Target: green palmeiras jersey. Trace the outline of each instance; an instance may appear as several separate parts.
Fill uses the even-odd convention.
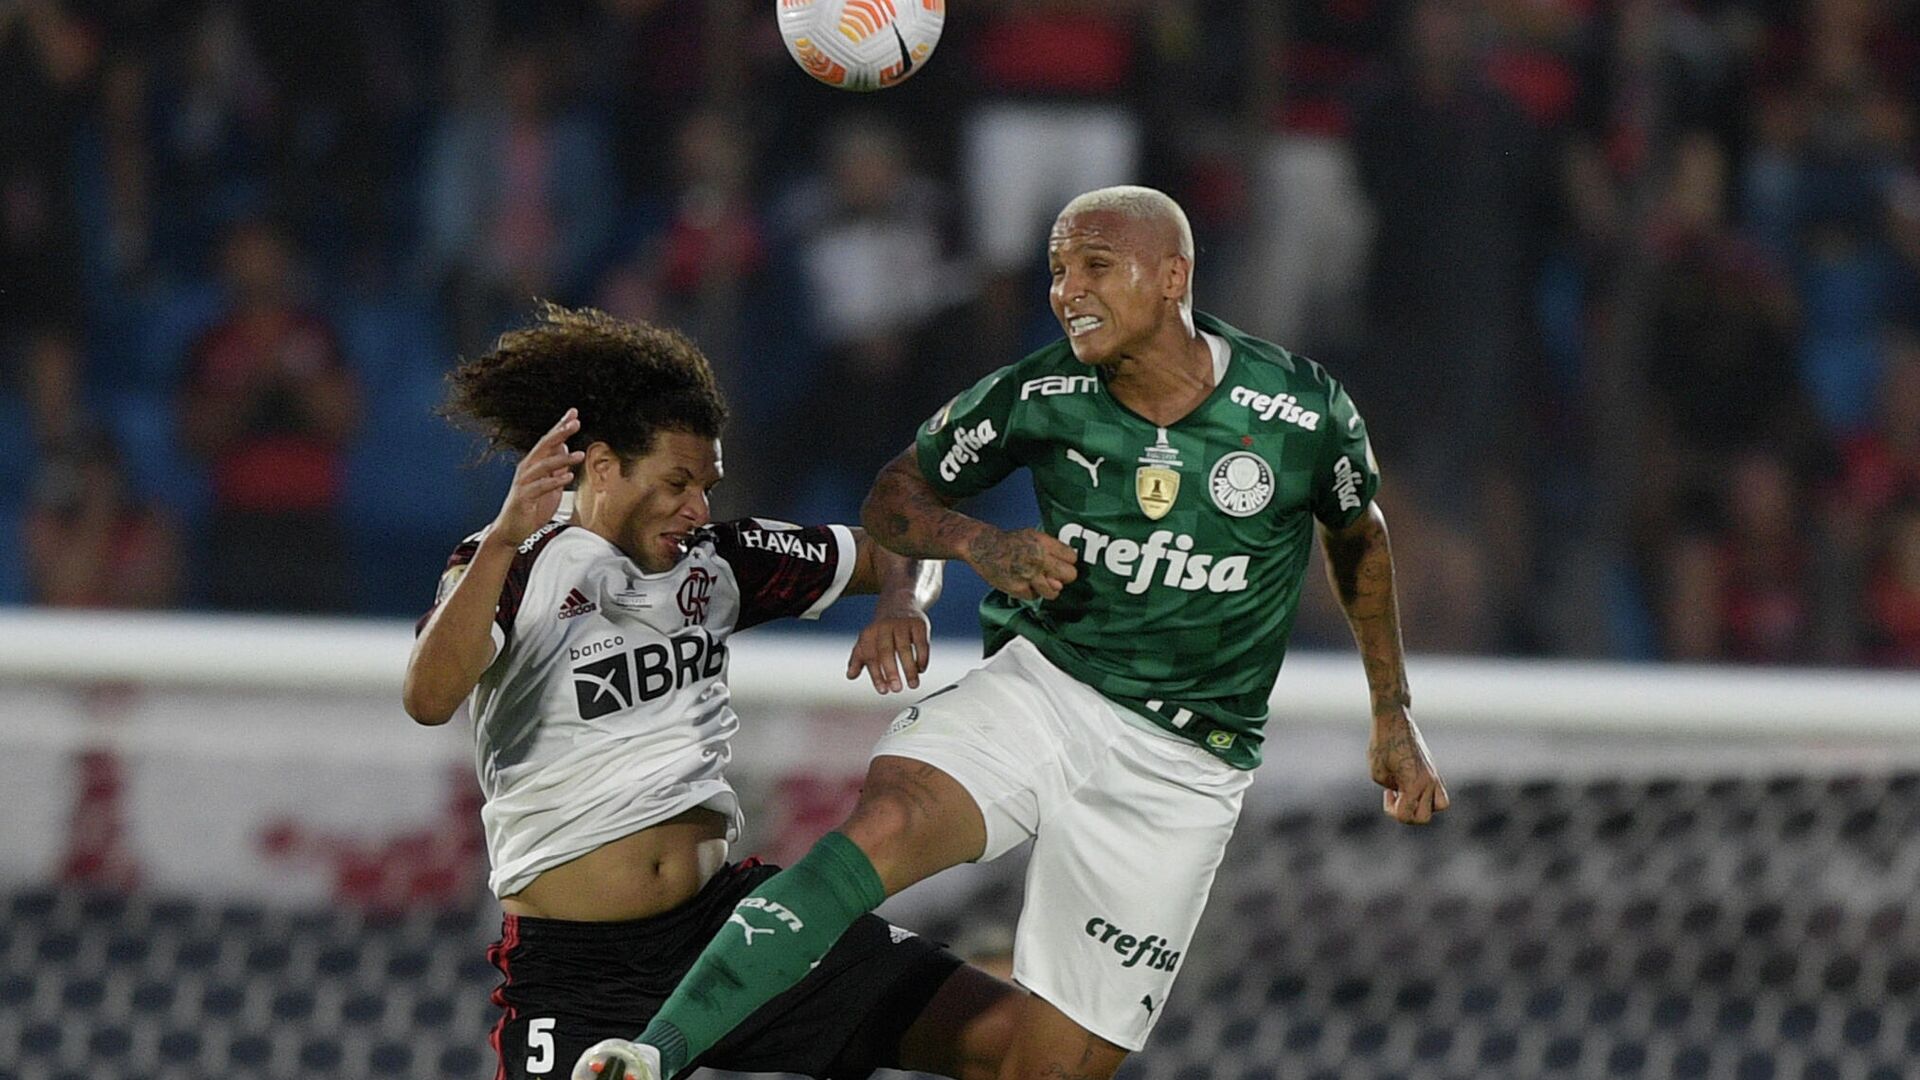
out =
[[[1343,388],[1319,365],[1205,315],[1196,315],[1196,327],[1214,339],[1216,388],[1191,414],[1164,428],[1142,418],[1111,397],[1100,370],[1078,362],[1064,338],[986,377],[923,424],[916,439],[917,466],[938,492],[957,499],[984,491],[1021,466],[1030,471],[1045,530],[1076,550],[1079,575],[1055,600],[1018,600],[996,590],[980,606],[989,655],[1017,634],[1029,639],[1058,667],[1159,726],[1193,740],[1233,766],[1249,770],[1259,764],[1268,701],[1286,650],[1317,520],[1337,529],[1365,513],[1380,481],[1364,423]]]

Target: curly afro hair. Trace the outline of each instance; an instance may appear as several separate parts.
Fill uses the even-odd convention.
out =
[[[440,413],[486,437],[491,451],[525,453],[572,407],[579,408],[580,431],[568,442],[578,450],[600,441],[628,460],[650,452],[658,432],[666,429],[717,439],[727,417],[727,408],[708,360],[690,340],[674,331],[642,323],[627,322],[592,308],[570,309],[544,301],[532,325],[503,334],[488,353],[460,365],[449,374],[450,397]]]

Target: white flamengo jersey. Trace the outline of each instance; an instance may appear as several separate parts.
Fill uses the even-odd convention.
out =
[[[700,805],[730,816],[729,843],[736,839],[742,823],[737,797],[723,776],[738,719],[729,702],[726,641],[732,633],[780,617],[815,618],[841,595],[855,563],[853,535],[844,525],[800,527],[757,519],[712,524],[695,533],[683,558],[669,571],[647,575],[612,542],[582,527],[554,520],[521,544],[506,578],[492,628],[496,654],[469,699],[493,892],[501,898],[519,892],[543,871]],[[478,533],[457,548],[440,583],[444,599],[477,551]]]

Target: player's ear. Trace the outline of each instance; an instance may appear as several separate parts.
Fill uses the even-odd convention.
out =
[[[593,478],[597,486],[603,485],[617,475],[621,474],[623,462],[619,454],[605,441],[594,441],[586,447],[581,476]]]
[[[1174,253],[1164,260],[1163,296],[1178,303],[1189,295],[1192,261],[1182,254]]]

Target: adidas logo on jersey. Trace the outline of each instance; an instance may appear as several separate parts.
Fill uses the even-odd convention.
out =
[[[559,619],[564,620],[591,613],[598,609],[597,603],[584,595],[578,588],[570,590],[559,611]]]
[[[1193,551],[1195,541],[1191,535],[1156,529],[1143,543],[1122,537],[1113,537],[1070,521],[1061,527],[1057,536],[1064,544],[1078,545],[1084,564],[1100,567],[1129,581],[1124,591],[1138,596],[1154,585],[1156,575],[1164,568],[1159,584],[1189,592],[1231,593],[1248,589],[1249,555],[1241,554],[1221,557]]]

